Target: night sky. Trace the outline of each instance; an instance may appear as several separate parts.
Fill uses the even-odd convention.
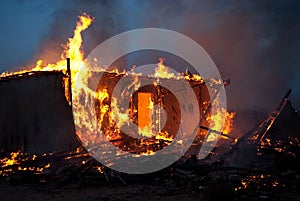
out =
[[[94,17],[95,21],[90,28],[83,33],[84,41],[83,45],[86,55],[106,39],[124,31],[138,28],[153,27],[169,29],[182,33],[196,41],[208,52],[218,67],[223,78],[230,78],[232,82],[227,91],[229,109],[237,110],[259,110],[272,111],[289,88],[294,89],[291,98],[294,106],[300,110],[300,0],[287,0],[235,1],[231,0],[215,1],[177,0],[163,1],[153,0],[149,1],[141,0],[112,1],[46,0],[27,1],[23,0],[0,1],[0,55],[0,71],[10,71],[34,64],[37,59],[41,58],[49,62],[53,62],[58,59],[63,49],[61,44],[66,43],[68,37],[72,36],[78,15],[85,12]]]

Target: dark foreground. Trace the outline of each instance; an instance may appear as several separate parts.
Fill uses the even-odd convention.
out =
[[[131,175],[121,174],[104,168],[101,173],[84,167],[84,171],[70,168],[59,173],[55,174],[51,173],[37,174],[30,172],[23,171],[16,173],[12,176],[2,177],[0,181],[0,194],[1,200],[8,200],[12,201],[17,200],[29,201],[56,200],[60,201],[69,200],[131,200],[193,200],[247,200],[251,201],[260,200],[300,200],[300,177],[298,173],[294,171],[289,171],[276,174],[268,172],[218,167],[217,165],[211,166],[200,164],[199,161],[188,161],[183,164],[175,164],[168,168],[158,172],[146,175]]]

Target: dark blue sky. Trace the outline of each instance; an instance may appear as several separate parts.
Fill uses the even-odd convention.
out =
[[[128,0],[97,1],[69,0],[64,1],[56,0],[8,0],[0,2],[0,59],[0,71],[8,71],[14,68],[32,64],[37,58],[43,58],[50,62],[57,60],[62,50],[61,44],[66,42],[68,37],[72,36],[72,32],[75,26],[76,18],[83,11],[97,18],[92,26],[84,32],[84,49],[87,53],[107,38],[127,30],[146,27],[156,27],[170,29],[185,34],[200,44],[208,52],[219,68],[221,75],[225,78],[231,78],[232,83],[227,90],[229,107],[233,109],[261,109],[272,110],[288,88],[293,88],[292,100],[295,106],[300,110],[300,0],[281,0],[271,1],[267,0],[251,1],[223,0],[219,1],[175,0],[164,1]]]
[[[1,71],[10,69],[17,66],[26,64],[38,50],[39,45],[48,34],[51,23],[53,23],[53,15],[60,6],[59,1],[22,1],[0,1],[0,24],[1,28],[0,33],[0,45],[1,43],[0,51],[1,55],[0,66]]]

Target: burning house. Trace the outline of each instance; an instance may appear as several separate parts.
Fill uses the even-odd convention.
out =
[[[223,80],[204,80],[200,76],[189,73],[176,75],[168,71],[161,60],[158,64],[153,77],[144,77],[134,73],[120,72],[116,69],[109,72],[89,72],[81,67],[86,66],[81,48],[82,38],[80,33],[91,25],[92,19],[87,14],[80,16],[73,37],[69,41],[64,52],[61,56],[61,60],[54,64],[43,65],[43,61],[39,60],[33,69],[12,73],[2,73],[0,81],[2,97],[1,102],[5,109],[1,110],[1,115],[6,126],[1,127],[1,150],[6,151],[20,151],[31,154],[66,152],[72,151],[81,145],[86,145],[96,140],[94,133],[76,133],[73,118],[77,121],[79,116],[79,127],[90,126],[85,123],[89,121],[89,112],[96,110],[99,126],[115,146],[130,152],[146,154],[152,154],[168,145],[174,138],[179,129],[182,112],[174,94],[157,83],[166,80],[172,85],[183,79],[187,81],[197,99],[197,105],[183,104],[184,110],[191,114],[198,113],[200,124],[192,125],[191,132],[186,134],[198,133],[194,143],[194,150],[190,149],[187,155],[197,155],[202,141],[211,141],[220,136],[227,138],[232,126],[232,119],[234,114],[226,113],[227,120],[224,128],[221,122],[223,111],[220,107],[214,117],[210,114],[210,110],[218,96],[210,97],[206,84],[210,83],[217,93],[218,89],[223,86]],[[120,100],[112,99],[112,93],[117,83],[123,78],[127,79],[128,87],[137,87],[141,80],[148,80],[148,85],[140,88],[130,97],[129,108],[126,115],[120,111],[113,111],[112,107]],[[149,139],[142,139],[129,137],[120,131],[120,127],[129,120],[140,127],[138,132]],[[71,108],[72,101],[82,101],[82,94],[88,94],[95,102],[88,111],[84,108]],[[95,91],[91,91],[88,87],[90,76],[102,76]],[[177,89],[176,93],[180,93],[182,97],[188,98],[187,89],[183,87]],[[161,123],[164,115],[165,122]],[[149,113],[154,113],[150,118]],[[199,111],[194,108],[200,107]],[[84,87],[79,89],[79,85]],[[70,69],[70,60],[72,64]]]
[[[168,80],[174,84],[180,79],[186,80],[196,96],[199,108],[199,116],[201,116],[201,128],[196,126],[193,131],[199,133],[196,142],[204,141],[208,128],[211,123],[219,132],[211,132],[210,138],[214,139],[215,135],[227,136],[232,126],[233,114],[228,113],[228,121],[223,129],[219,120],[222,112],[218,113],[215,118],[210,116],[210,109],[214,99],[211,103],[205,81],[198,75],[194,75],[188,72],[176,75],[167,71],[162,61],[158,64],[157,71],[159,78],[151,77],[144,77],[134,73],[122,72],[115,70],[108,72],[96,72],[92,75],[102,77],[98,84],[97,90],[93,92],[86,88],[82,91],[78,90],[76,84],[88,85],[90,74],[81,69],[84,64],[84,58],[81,49],[81,32],[91,24],[92,19],[84,14],[80,19],[74,32],[74,37],[70,39],[61,58],[63,59],[54,64],[43,65],[43,61],[39,60],[33,69],[12,73],[3,73],[0,80],[1,88],[1,101],[3,108],[1,113],[5,126],[1,128],[1,149],[7,151],[15,151],[20,150],[27,153],[41,154],[47,152],[53,152],[70,151],[79,146],[83,139],[92,140],[93,136],[83,135],[75,132],[73,117],[81,116],[83,122],[89,115],[86,110],[72,110],[70,106],[72,100],[81,100],[82,93],[90,94],[96,101],[95,109],[101,128],[111,131],[117,131],[116,126],[122,126],[110,119],[115,115],[119,121],[125,122],[130,119],[139,126],[141,134],[148,137],[156,130],[161,131],[158,136],[152,137],[146,143],[138,139],[128,143],[132,139],[121,133],[111,133],[110,139],[120,148],[131,144],[142,145],[146,147],[142,152],[152,152],[160,146],[164,147],[174,139],[174,135],[180,127],[173,126],[180,124],[181,113],[179,105],[174,94],[156,83],[157,79]],[[116,104],[116,100],[111,99],[113,90],[118,82],[123,78],[127,79],[130,88],[135,84],[139,85],[140,80],[148,80],[149,84],[141,88],[131,97],[128,116],[124,120],[124,115],[119,112],[113,112],[111,106]],[[161,115],[167,115],[165,125],[159,123],[148,129],[147,125],[154,121],[160,122]],[[222,80],[215,80],[211,82],[216,90],[223,85]],[[177,93],[181,93],[181,97],[187,97],[186,88],[179,88]],[[149,112],[159,105],[153,117],[149,117]],[[185,107],[191,113],[195,112],[192,104]],[[149,149],[149,143],[155,146],[154,150]],[[166,110],[169,114],[163,114],[161,110]],[[78,78],[79,71],[84,73]],[[121,138],[127,145],[121,143]],[[70,60],[72,63],[70,69]]]

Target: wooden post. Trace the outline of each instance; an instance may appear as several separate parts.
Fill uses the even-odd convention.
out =
[[[67,72],[69,79],[68,77],[69,83],[68,82],[69,86],[69,92],[70,102],[72,106],[72,88],[71,83],[72,85],[71,78],[71,69],[70,62],[70,58],[67,58]]]

